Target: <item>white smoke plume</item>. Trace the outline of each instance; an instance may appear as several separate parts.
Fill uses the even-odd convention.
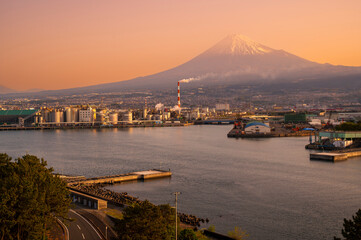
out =
[[[155,109],[158,110],[163,110],[164,108],[164,104],[160,103],[159,103],[155,105]]]
[[[212,73],[208,73],[200,76],[188,78],[183,79],[178,82],[185,83],[189,83],[189,82],[202,80],[210,77],[213,77],[218,76],[216,74]]]
[[[171,107],[171,111],[177,111],[182,109],[177,105],[175,105],[172,109]]]
[[[183,79],[179,81],[182,83],[188,83],[192,81],[195,81],[200,80],[200,77],[195,77],[197,78],[190,77],[192,78]]]

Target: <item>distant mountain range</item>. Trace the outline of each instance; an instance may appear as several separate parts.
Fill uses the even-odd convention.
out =
[[[17,91],[0,85],[0,94],[13,93]]]
[[[31,89],[23,91],[19,91],[5,87],[5,86],[0,85],[0,94],[18,93],[20,94],[23,93],[34,93],[42,91],[45,91],[42,89]]]
[[[289,86],[295,85],[299,86],[304,84],[317,86],[321,88],[329,86],[338,87],[361,87],[361,67],[336,66],[329,64],[321,64],[307,60],[282,50],[276,50],[256,42],[242,35],[233,34],[228,36],[212,47],[198,56],[183,64],[174,68],[155,74],[124,81],[78,88],[41,92],[44,94],[54,94],[61,93],[66,94],[88,92],[111,92],[127,90],[146,89],[160,89],[175,88],[178,81],[191,82],[190,86],[204,85],[208,86],[217,85],[234,85],[247,83],[268,85]]]

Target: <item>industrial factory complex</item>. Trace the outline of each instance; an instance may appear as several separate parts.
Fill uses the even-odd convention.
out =
[[[214,108],[180,108],[180,103],[174,107],[167,107],[160,103],[155,105],[153,108],[147,107],[140,109],[108,109],[107,107],[92,105],[79,105],[60,107],[42,107],[36,109],[0,110],[0,125],[2,128],[7,127],[22,127],[79,126],[114,126],[128,124],[133,124],[137,125],[146,123],[151,124],[178,123],[213,124],[227,124],[242,121],[247,132],[255,131],[268,132],[270,131],[269,123],[277,123],[294,128],[294,124],[307,124],[312,127],[319,128],[329,125],[334,126],[346,121],[350,121],[357,122],[361,120],[361,112],[343,112],[331,111],[305,112],[283,111],[275,110],[272,112],[253,113],[243,112],[237,109],[230,109],[229,104],[216,104]]]

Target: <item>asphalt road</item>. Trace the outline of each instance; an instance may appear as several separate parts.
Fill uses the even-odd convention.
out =
[[[112,239],[116,237],[115,235],[109,226],[108,226],[101,220],[97,217],[91,213],[85,210],[81,209],[77,209],[77,212],[83,216],[88,220],[96,227],[97,231],[102,233],[102,236],[106,236],[109,238],[107,239]],[[106,231],[106,225],[108,228]]]
[[[70,210],[68,214],[69,218],[75,219],[74,221],[70,222],[69,226],[67,227],[69,232],[69,240],[101,240],[103,239],[97,230],[92,226],[88,220],[87,220],[82,216],[73,210]]]

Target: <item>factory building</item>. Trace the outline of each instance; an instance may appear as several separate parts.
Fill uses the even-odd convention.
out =
[[[284,117],[284,121],[286,124],[289,123],[306,123],[307,121],[307,117],[306,113],[294,113],[290,114],[285,114]]]
[[[356,122],[361,121],[361,112],[349,112],[345,113],[338,113],[337,118],[338,121],[347,121]]]
[[[29,126],[35,122],[37,116],[36,115],[41,111],[37,110],[0,110],[0,126],[14,125],[21,126]]]
[[[85,122],[89,123],[94,121],[95,117],[94,118],[95,113],[94,109],[93,109],[90,107],[86,108],[88,109],[80,109],[79,112],[79,122]]]

